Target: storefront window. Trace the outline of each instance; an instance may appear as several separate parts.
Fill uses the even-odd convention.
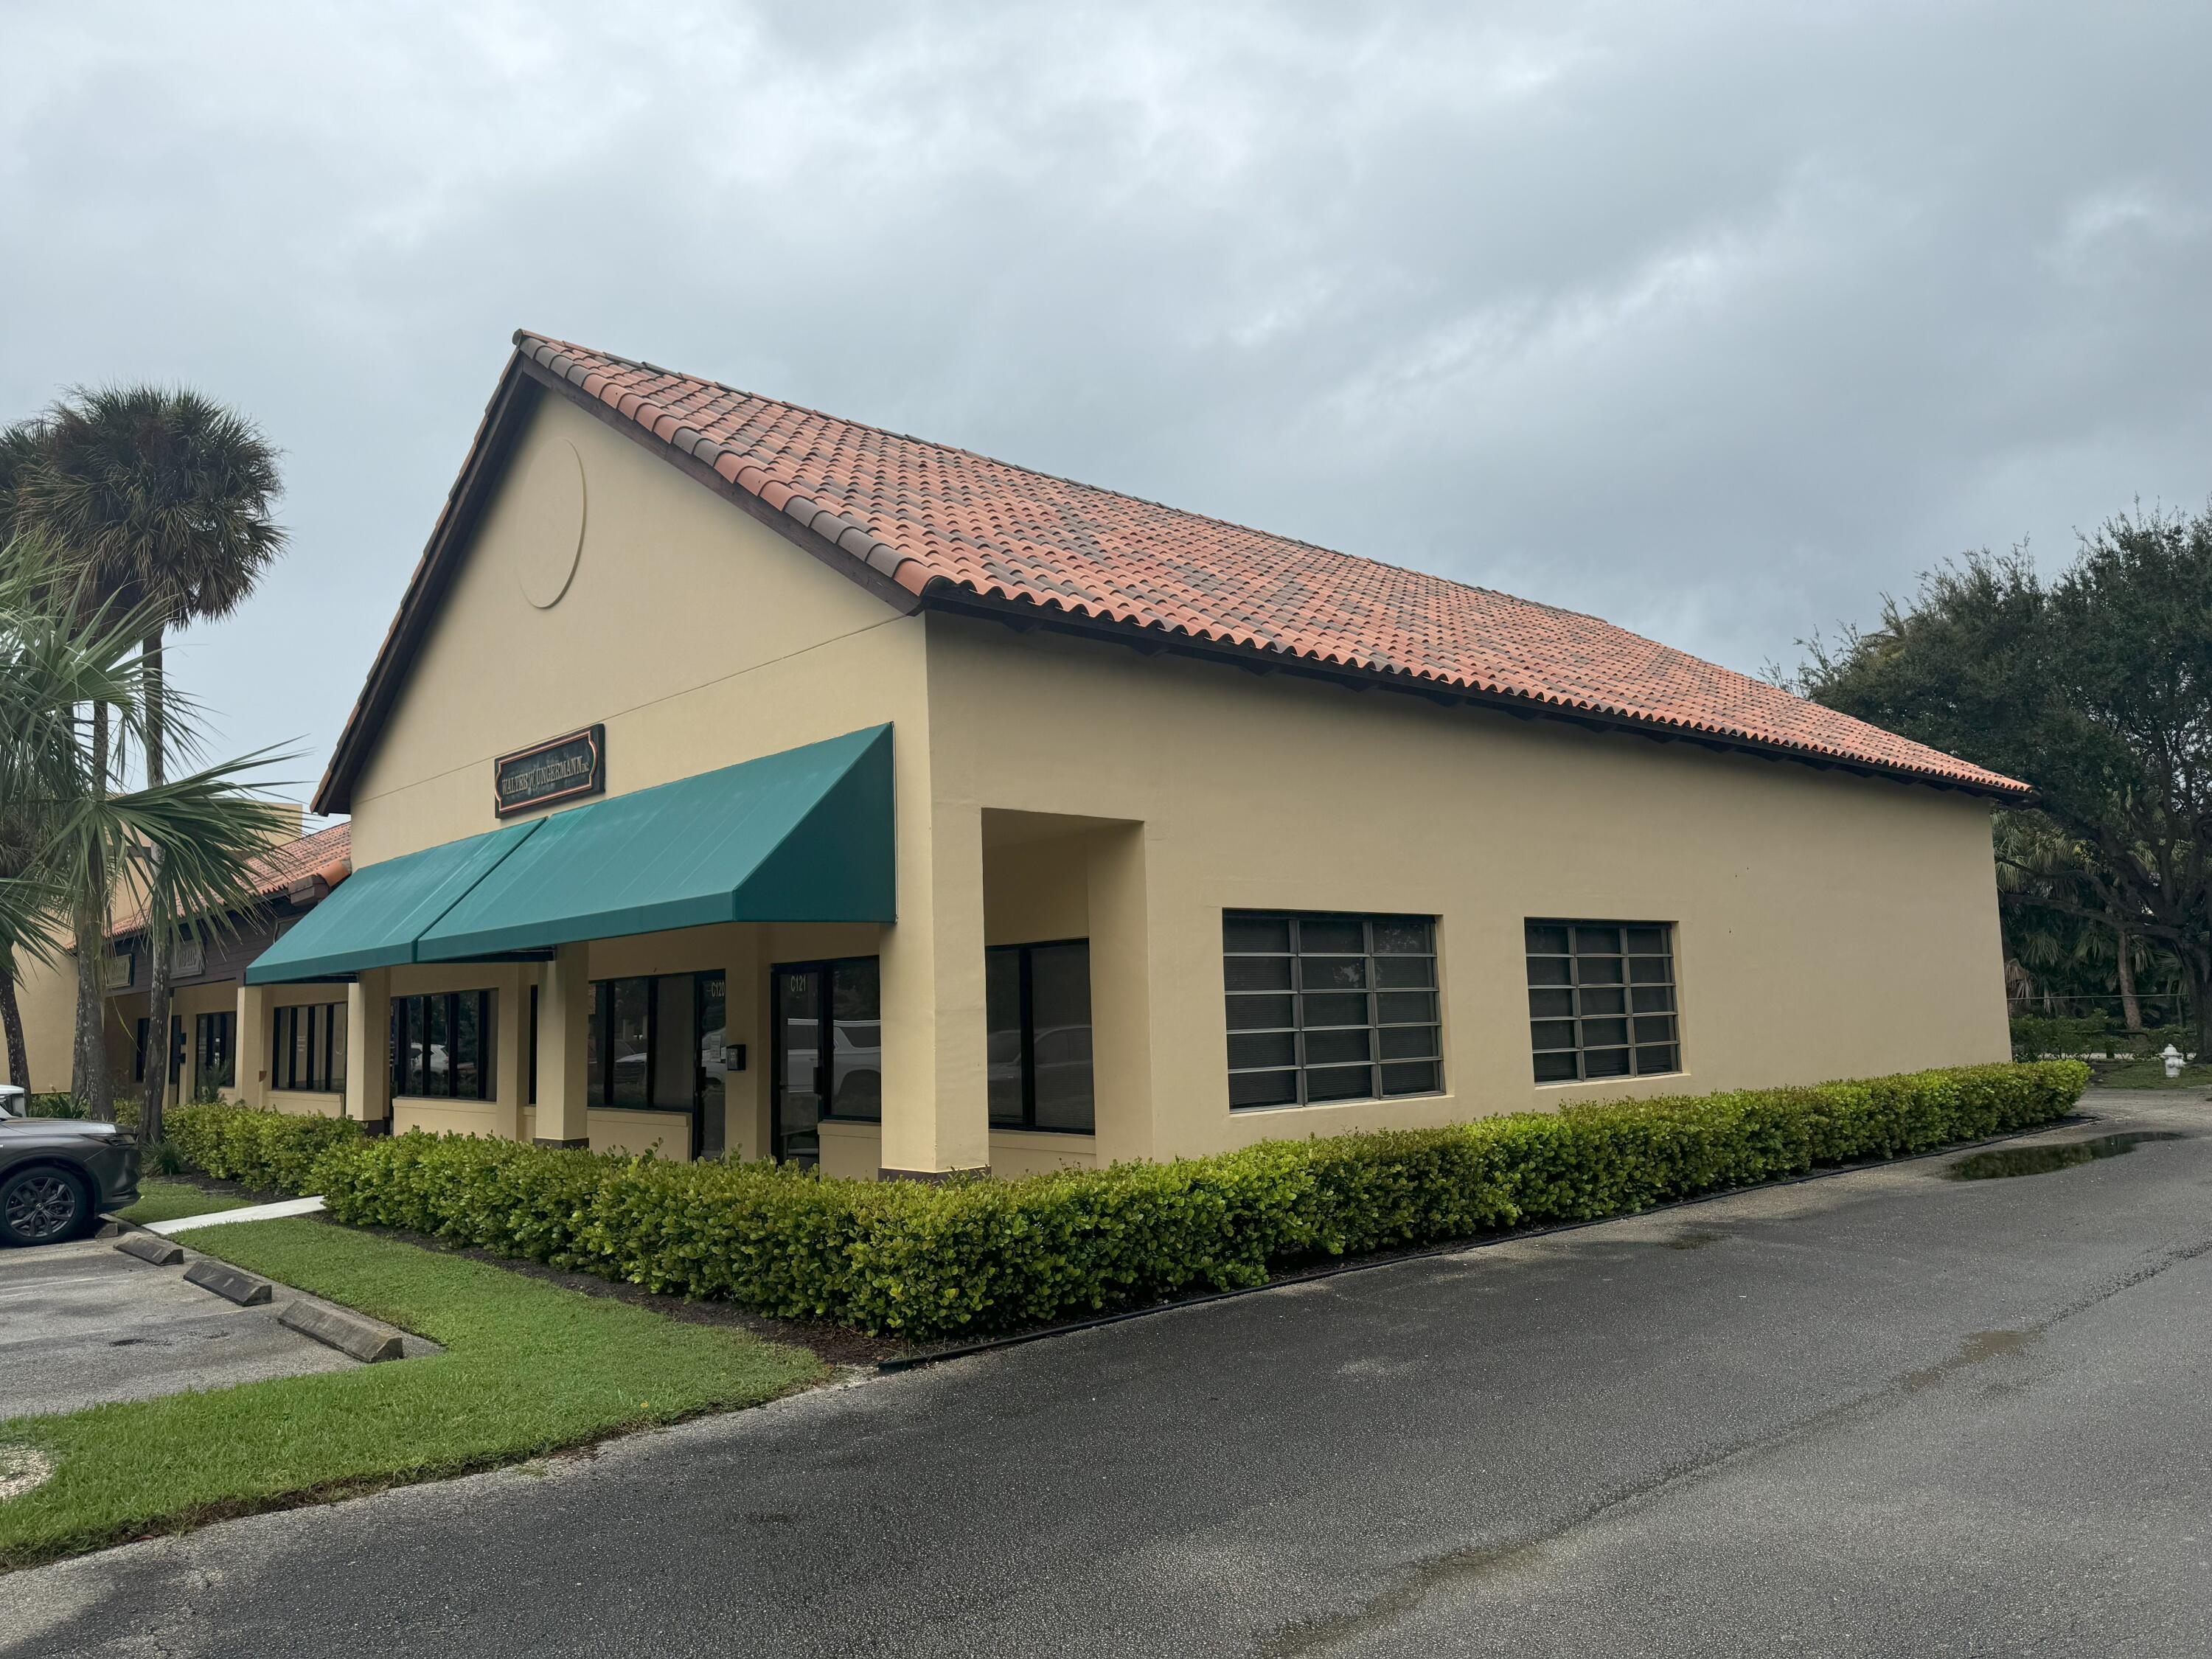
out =
[[[494,1098],[497,1090],[492,1060],[496,1027],[496,991],[483,989],[394,998],[392,1006],[392,1093],[418,1097],[483,1100]]]
[[[828,1118],[879,1121],[882,1101],[882,1047],[878,963],[875,957],[856,957],[780,966],[775,969],[776,1030],[773,1064],[776,1157],[788,1161],[811,1164],[819,1156],[818,1123]]]
[[[197,1049],[195,1094],[207,1094],[235,1085],[235,1067],[234,1047],[235,1014],[232,1012],[220,1012],[198,1015],[196,1022]]]
[[[725,990],[722,974],[705,972],[593,981],[587,1022],[587,1104],[592,1107],[690,1112],[706,1108],[711,1083],[713,1128],[711,1138],[694,1130],[694,1152],[708,1151],[702,1139],[711,1139],[714,1151],[720,1146]]]
[[[995,947],[987,952],[988,1088],[991,1122],[997,1127],[1093,1133],[1094,1103],[1087,940]]]
[[[343,1092],[344,1083],[348,1009],[343,1002],[279,1007],[273,1012],[270,1087],[289,1091]],[[206,1051],[203,1046],[201,1064],[204,1069]]]

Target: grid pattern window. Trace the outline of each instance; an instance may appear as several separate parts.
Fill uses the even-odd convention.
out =
[[[1525,928],[1534,1079],[1540,1084],[1668,1073],[1681,1070],[1671,924],[1530,920]]]
[[[344,1090],[348,1031],[346,1003],[333,1003],[283,1006],[273,1011],[270,1087],[281,1091],[339,1093]]]
[[[986,953],[988,1114],[994,1127],[1090,1133],[1095,1129],[1088,942],[1081,939],[992,947]]]
[[[1418,916],[1227,911],[1224,924],[1231,1107],[1240,1109],[1441,1092],[1443,1083],[1434,918]]]
[[[392,1093],[396,1097],[486,1100],[496,1097],[492,1060],[495,1047],[496,992],[488,989],[395,997],[392,1002]]]

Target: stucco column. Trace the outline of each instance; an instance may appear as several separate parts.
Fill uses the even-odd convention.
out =
[[[771,1062],[768,1047],[773,1028],[769,1008],[763,929],[743,925],[737,930],[738,943],[725,960],[726,1041],[732,1066],[740,1044],[744,1051],[744,1070],[726,1069],[725,1078],[725,1156],[732,1160],[752,1161],[769,1155]]]
[[[236,1091],[239,1103],[258,1108],[265,1106],[270,1056],[268,988],[240,984],[235,995]]]
[[[390,975],[388,969],[363,969],[347,988],[347,1050],[344,1103],[346,1115],[365,1123],[389,1125],[392,1117],[390,1087],[392,1063]]]
[[[240,984],[236,998],[236,1086],[240,1103],[258,1109],[267,1106],[270,1057],[270,994],[268,987]]]
[[[589,1146],[587,1051],[590,990],[587,946],[580,943],[558,946],[554,959],[544,965],[539,999],[538,1075],[534,1139],[538,1146]]]
[[[1142,823],[1101,830],[1088,837],[1087,875],[1095,1115],[1098,1164],[1152,1158],[1156,1149],[1152,1056],[1152,973],[1145,831]]]
[[[523,1114],[527,1098],[531,994],[537,978],[535,964],[524,964],[507,971],[498,988],[494,1066],[494,1133],[502,1139],[520,1139],[523,1133]]]
[[[881,1173],[886,1177],[929,1178],[956,1171],[988,1169],[983,872],[980,811],[973,802],[933,802],[920,857],[901,860],[898,921],[885,932],[880,964],[884,1053]]]

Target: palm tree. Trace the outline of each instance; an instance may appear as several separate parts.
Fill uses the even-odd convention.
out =
[[[4,925],[0,925],[0,1037],[4,1037],[9,1080],[27,1088],[30,1075],[27,1047],[15,992],[17,972],[25,943]],[[5,544],[14,518],[16,483],[40,447],[40,431],[36,422],[20,422],[0,430],[0,544]],[[19,801],[0,799],[0,881],[19,880],[27,873],[33,833]]]
[[[88,574],[93,602],[118,604],[144,617],[145,716],[143,740],[147,785],[156,789],[165,782],[169,756],[164,643],[170,627],[228,616],[248,596],[286,538],[270,514],[281,487],[275,449],[252,422],[193,390],[131,386],[78,390],[48,412],[15,489],[17,521],[35,526]],[[171,929],[149,927],[149,1030],[165,1043],[169,1024]],[[159,1139],[167,1066],[148,1066],[143,1080],[142,1134]],[[158,854],[143,872],[149,917],[179,913]],[[88,1062],[104,1071],[104,1046]]]
[[[0,939],[47,962],[58,956],[63,922],[76,940],[81,998],[88,980],[104,1007],[100,969],[113,870],[156,867],[173,902],[166,916],[149,915],[149,931],[175,941],[179,915],[205,916],[220,930],[258,912],[260,903],[252,867],[283,822],[281,809],[247,793],[243,777],[279,757],[260,753],[130,791],[111,789],[86,709],[104,710],[118,740],[144,742],[150,720],[160,718],[179,753],[197,753],[199,725],[191,705],[155,683],[142,643],[160,614],[155,605],[87,607],[59,562],[19,538],[0,552],[0,800],[9,804],[9,822],[29,836],[14,868],[0,874]],[[111,1116],[109,1103],[95,1093],[86,1103]]]

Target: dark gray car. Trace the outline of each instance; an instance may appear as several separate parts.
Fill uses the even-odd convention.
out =
[[[109,1123],[22,1116],[21,1091],[0,1085],[0,1245],[35,1245],[58,1242],[91,1232],[102,1212],[128,1206],[137,1199],[141,1154],[135,1137]]]

